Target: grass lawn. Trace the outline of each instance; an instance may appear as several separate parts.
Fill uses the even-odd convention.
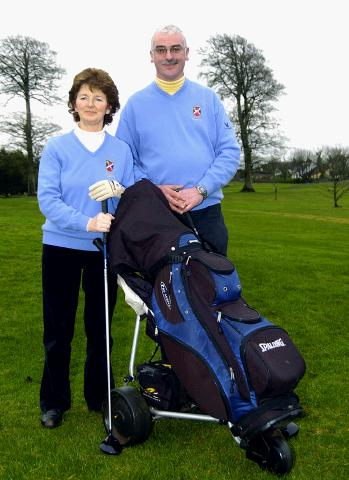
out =
[[[41,225],[43,221],[35,198],[0,199],[0,373],[0,480],[38,479],[83,480],[109,478],[127,480],[169,480],[224,480],[229,479],[258,480],[275,478],[271,474],[260,470],[232,440],[227,427],[211,424],[173,420],[162,420],[156,423],[149,439],[143,444],[127,449],[118,457],[103,456],[98,445],[105,435],[100,414],[88,413],[83,397],[83,369],[85,346],[81,305],[78,311],[71,366],[73,406],[66,414],[63,427],[50,431],[40,427],[38,399],[43,360],[41,302]],[[306,360],[307,372],[297,390],[307,415],[299,421],[301,429],[297,438],[290,441],[295,453],[296,463],[288,478],[296,480],[343,480],[349,478],[348,429],[349,391],[348,373],[349,330],[348,326],[349,294],[349,194],[340,201],[342,208],[334,209],[324,187],[315,185],[278,185],[277,201],[271,184],[256,185],[256,194],[239,193],[241,186],[235,183],[225,187],[224,212],[230,235],[229,256],[237,267],[246,300],[266,317],[287,330]],[[114,343],[112,362],[119,387],[127,370],[133,330],[133,313],[124,303],[120,293],[112,328]],[[139,362],[147,361],[153,350],[153,343],[142,334],[138,357]]]

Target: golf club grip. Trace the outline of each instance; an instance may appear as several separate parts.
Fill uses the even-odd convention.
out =
[[[103,243],[101,239],[101,238],[97,237],[99,238],[95,238],[93,241],[94,246],[96,246],[96,247],[99,251],[103,253]]]
[[[102,213],[106,214],[107,212],[108,214],[108,207],[107,200],[103,200],[102,203]],[[103,244],[106,245],[107,243],[107,233],[103,233]]]

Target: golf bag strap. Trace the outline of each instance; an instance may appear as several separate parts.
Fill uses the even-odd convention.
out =
[[[188,257],[196,251],[201,250],[201,246],[193,245],[186,245],[186,246],[178,248],[171,253],[166,255],[153,264],[149,269],[150,276],[154,278],[159,271],[166,265],[168,264],[181,263],[185,261]]]
[[[183,214],[176,214],[179,219],[193,231],[200,242],[202,246],[205,251],[210,252],[212,251],[212,247],[202,238],[197,229],[195,225],[191,215],[189,211]]]
[[[198,261],[206,267],[215,272],[223,274],[228,274],[234,271],[235,268],[231,261],[226,257],[222,255],[207,251],[203,249],[201,243],[200,246],[196,245],[187,245],[174,250],[173,253],[166,255],[156,262],[149,270],[151,277],[155,278],[156,274],[167,264],[182,263],[186,261],[189,257],[193,260]]]

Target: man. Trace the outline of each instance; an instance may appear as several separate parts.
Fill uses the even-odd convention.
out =
[[[130,145],[133,154],[135,170],[135,179],[147,178],[159,187],[166,197],[172,210],[182,214],[190,211],[192,219],[201,239],[208,244],[211,250],[223,255],[227,254],[228,235],[222,214],[220,203],[223,197],[222,187],[228,183],[235,174],[239,164],[240,149],[235,137],[235,133],[222,104],[213,90],[188,80],[184,76],[184,68],[189,52],[184,35],[178,27],[170,25],[155,32],[152,38],[150,55],[156,69],[156,79],[152,84],[131,96],[122,112],[116,135]]]

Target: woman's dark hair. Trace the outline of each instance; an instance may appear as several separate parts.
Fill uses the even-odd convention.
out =
[[[92,68],[87,68],[75,76],[72,87],[69,92],[69,99],[68,101],[69,113],[73,114],[74,121],[77,122],[80,120],[79,114],[75,110],[75,105],[77,96],[80,89],[83,85],[89,86],[91,90],[98,89],[102,91],[107,96],[107,102],[110,108],[110,112],[104,116],[103,126],[112,122],[112,117],[120,108],[118,89],[111,78],[108,73],[100,69]]]

